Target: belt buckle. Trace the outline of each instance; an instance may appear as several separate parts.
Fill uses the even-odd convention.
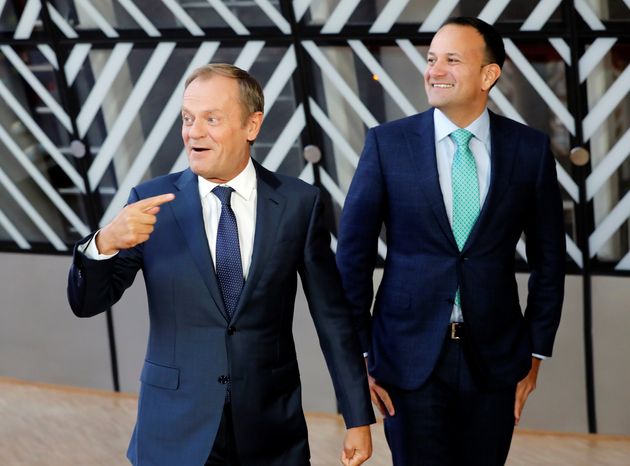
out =
[[[451,340],[460,340],[461,338],[458,334],[457,329],[458,331],[459,326],[457,322],[453,322],[449,324],[450,328],[450,336]]]

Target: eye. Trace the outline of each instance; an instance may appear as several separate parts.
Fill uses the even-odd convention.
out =
[[[436,60],[434,57],[431,57],[427,58],[427,62],[430,66],[431,65],[435,64]]]
[[[449,64],[456,64],[460,62],[460,60],[456,58],[449,58],[448,60]]]
[[[193,118],[189,115],[182,114],[182,122],[185,126],[189,126],[192,125],[193,121]]]

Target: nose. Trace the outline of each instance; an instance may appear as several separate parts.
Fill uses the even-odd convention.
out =
[[[432,63],[434,64],[428,66],[427,68],[429,76],[434,77],[439,76],[443,76],[445,73],[444,61],[437,59]]]
[[[191,125],[189,126],[188,133],[189,137],[194,139],[201,138],[204,136],[203,126],[204,120],[202,119],[195,119]]]

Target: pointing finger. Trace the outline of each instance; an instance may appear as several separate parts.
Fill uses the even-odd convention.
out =
[[[172,193],[168,193],[156,196],[155,196],[140,200],[133,204],[141,210],[146,211],[163,204],[172,201],[176,196]]]

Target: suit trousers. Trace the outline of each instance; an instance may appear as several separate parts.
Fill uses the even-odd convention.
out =
[[[239,462],[234,433],[232,416],[230,402],[225,404],[218,430],[213,447],[207,460],[204,466],[241,466],[241,463]]]
[[[505,464],[510,446],[514,427],[515,386],[497,390],[484,389],[475,380],[466,356],[463,340],[452,340],[447,336],[434,372],[423,386],[414,390],[403,390],[393,386],[385,386],[392,399],[395,409],[395,415],[386,417],[384,423],[386,438],[391,451],[394,466],[499,466]]]

